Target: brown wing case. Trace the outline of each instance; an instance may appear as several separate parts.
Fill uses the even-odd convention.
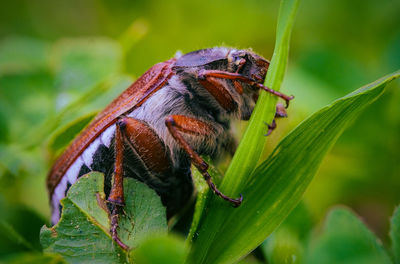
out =
[[[120,95],[115,99],[100,113],[92,121],[72,142],[59,158],[55,162],[47,178],[47,186],[50,196],[51,197],[55,188],[67,170],[79,156],[90,144],[95,139],[107,128],[111,125],[114,124],[118,117],[125,113],[130,112],[141,105],[149,97],[155,92],[165,85],[168,80],[172,75],[172,67],[176,59],[171,59],[169,60],[155,65],[147,71]]]

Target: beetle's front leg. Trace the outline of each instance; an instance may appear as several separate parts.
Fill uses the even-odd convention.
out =
[[[269,129],[266,135],[264,136],[269,136],[272,132],[272,131],[276,129],[277,125],[276,124],[276,119],[279,118],[287,117],[287,113],[285,108],[282,104],[278,103],[276,106],[276,109],[275,116],[271,124],[267,124],[267,125]]]
[[[211,177],[207,171],[209,166],[193,149],[184,138],[181,133],[202,136],[207,136],[213,129],[210,125],[204,122],[197,119],[185,116],[179,115],[171,115],[166,118],[165,122],[167,127],[169,131],[172,136],[177,142],[185,151],[189,156],[192,162],[201,173],[209,186],[217,195],[233,204],[236,207],[240,205],[243,199],[241,195],[238,199],[231,198],[225,195],[220,191],[218,189],[212,181]]]
[[[199,79],[203,79],[212,77],[217,78],[228,79],[236,81],[242,81],[258,88],[266,91],[285,100],[286,104],[286,109],[289,105],[289,103],[293,98],[294,100],[294,96],[289,96],[269,88],[255,81],[255,80],[245,76],[239,73],[232,73],[224,71],[216,70],[202,70],[199,75]],[[237,88],[235,84],[236,90]]]

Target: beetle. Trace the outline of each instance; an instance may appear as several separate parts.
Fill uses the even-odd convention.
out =
[[[155,65],[148,70],[92,120],[90,124],[78,135],[55,162],[48,175],[47,182],[52,208],[52,224],[58,223],[61,211],[60,200],[64,197],[70,186],[81,176],[91,171],[101,171],[105,176],[105,189],[111,209],[111,232],[113,240],[125,249],[127,247],[119,240],[117,232],[119,211],[124,207],[123,177],[133,177],[145,183],[159,194],[163,203],[167,209],[167,217],[174,215],[182,208],[192,195],[194,189],[190,169],[191,164],[197,167],[214,193],[235,206],[240,206],[243,197],[235,198],[228,197],[218,190],[207,171],[208,165],[199,155],[217,156],[227,152],[233,152],[235,147],[234,140],[229,128],[232,119],[248,120],[254,107],[260,88],[285,100],[287,106],[293,98],[268,88],[263,85],[269,65],[268,61],[250,50],[239,50],[222,46],[194,51],[183,55],[178,55],[171,59]],[[276,117],[286,117],[285,107],[278,103]],[[268,135],[276,126],[275,120],[269,127]]]

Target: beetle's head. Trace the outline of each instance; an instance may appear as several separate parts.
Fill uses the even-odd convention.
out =
[[[263,84],[264,82],[269,65],[268,61],[262,57],[256,54],[250,50],[231,50],[228,56],[229,67],[229,71],[241,75],[251,82],[238,81],[243,91],[240,97],[241,104],[240,105],[240,118],[244,120],[248,120],[249,119],[254,108],[256,102],[258,98],[259,90],[260,89],[253,84]]]
[[[214,48],[204,49],[191,52],[177,58],[173,68],[178,73],[191,74],[196,77],[208,70],[220,71],[239,75],[247,80],[227,78],[222,77],[218,78],[220,82],[226,84],[227,89],[234,99],[238,106],[238,111],[240,118],[246,120],[249,118],[254,107],[255,102],[258,97],[258,87],[254,84],[263,84],[269,65],[268,61],[250,50],[240,50],[222,47],[216,47]]]
[[[239,50],[222,47],[214,47],[216,48],[211,48],[194,51],[183,55],[184,56],[178,56],[176,63],[175,61],[174,69],[178,71],[186,70],[190,68],[212,70],[221,70],[239,73],[257,82],[261,83],[264,81],[269,65],[268,61],[250,50]]]
[[[269,66],[269,62],[262,57],[249,50],[231,50],[228,56],[228,61],[231,66],[231,71],[238,73],[258,83],[263,83]]]

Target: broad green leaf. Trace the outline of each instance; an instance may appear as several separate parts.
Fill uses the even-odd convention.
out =
[[[22,264],[20,263],[27,264],[63,264],[67,263],[65,261],[60,255],[56,254],[52,254],[44,253],[46,254],[32,253],[23,253],[25,254],[21,254],[10,257],[6,259],[4,259],[5,262],[9,264]]]
[[[87,261],[101,263],[123,263],[128,262],[128,253],[122,249],[111,239],[110,231],[109,213],[105,199],[104,189],[104,178],[102,174],[94,172],[81,177],[71,188],[66,197],[61,202],[63,207],[62,216],[58,224],[51,228],[43,227],[41,231],[41,243],[45,252],[58,253],[71,263],[79,263]],[[141,239],[154,233],[167,232],[165,209],[162,205],[160,199],[156,193],[145,185],[132,179],[124,179],[124,186],[126,205],[124,209],[124,215],[120,220],[120,237],[123,242],[131,247],[137,246]]]
[[[396,264],[400,264],[400,206],[398,206],[395,210],[393,217],[391,219],[391,223],[390,234],[392,245],[392,250],[394,257],[394,258]]]
[[[183,263],[188,251],[182,238],[170,235],[168,236],[157,236],[144,240],[142,244],[137,249],[133,251],[133,259],[134,263],[147,264],[174,264]]]
[[[363,224],[361,220],[348,209],[344,208],[336,208],[329,213],[322,231],[310,244],[305,262],[310,264],[317,263],[332,264],[336,263],[351,264],[357,264],[392,263],[382,244],[368,228]]]
[[[131,179],[125,179],[124,182],[125,199],[126,206],[124,207],[125,215],[122,216],[120,220],[120,230],[119,234],[122,241],[131,248],[135,248],[145,239],[154,235],[165,234],[167,233],[166,209],[162,204],[159,196],[151,189],[141,182]]]
[[[358,115],[365,107],[374,101],[383,93],[385,85],[392,80],[400,76],[399,70],[351,93],[319,111],[303,122],[284,139],[278,145],[268,159],[261,164],[251,176],[243,191],[244,200],[241,207],[234,209],[213,195],[212,201],[197,230],[199,234],[191,253],[191,261],[198,263],[228,263],[236,261],[247,254],[263,241],[285,218],[298,203],[317,170],[324,156],[344,130]]]

